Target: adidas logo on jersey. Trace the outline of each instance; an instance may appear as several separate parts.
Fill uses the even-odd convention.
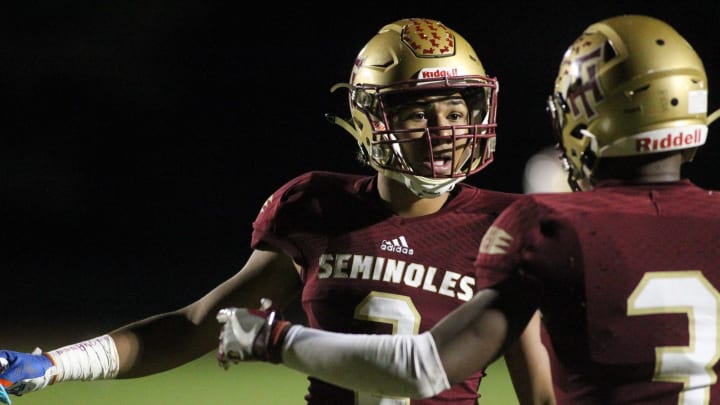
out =
[[[381,242],[380,249],[384,251],[399,253],[409,255],[414,255],[414,249],[410,248],[404,236],[400,236],[396,238],[391,240],[384,240]]]

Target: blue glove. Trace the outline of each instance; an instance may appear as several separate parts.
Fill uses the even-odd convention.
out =
[[[12,403],[7,392],[4,387],[4,386],[0,384],[0,403],[9,404],[11,404]]]
[[[7,394],[20,395],[30,392],[40,390],[53,382],[57,373],[57,370],[52,360],[47,356],[38,348],[32,353],[26,353],[4,350],[0,350],[0,386],[4,387],[0,394],[0,402],[10,404],[10,400]]]

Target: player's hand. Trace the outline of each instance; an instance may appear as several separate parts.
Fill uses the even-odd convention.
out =
[[[0,403],[9,404],[13,403],[12,402],[10,399],[9,395],[5,389],[3,385],[0,384]]]
[[[7,394],[22,395],[26,393],[36,391],[41,389],[52,383],[57,373],[57,369],[50,358],[43,354],[38,347],[33,353],[26,353],[4,350],[0,350],[0,383],[6,392],[4,397],[0,391],[0,402],[10,404],[10,400]]]
[[[281,351],[284,337],[291,325],[289,322],[281,320],[278,311],[272,308],[272,301],[263,298],[260,309],[234,308],[225,308],[220,310],[217,315],[217,319],[222,325],[217,356],[220,365],[227,369],[232,364],[236,364],[241,361],[260,360],[275,363],[281,363]]]

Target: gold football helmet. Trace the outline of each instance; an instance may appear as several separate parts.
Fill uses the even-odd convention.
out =
[[[424,198],[432,198],[452,189],[456,183],[487,166],[494,159],[498,83],[495,78],[487,77],[482,64],[473,49],[463,37],[438,21],[419,18],[401,19],[385,26],[360,50],[354,63],[349,82],[336,84],[331,91],[341,88],[348,88],[351,117],[350,122],[328,114],[329,119],[351,133],[357,139],[362,160],[377,171],[404,184],[417,195]],[[422,128],[405,129],[394,124],[391,117],[394,111],[417,100],[436,100],[440,98],[448,100],[455,98],[462,99],[468,110],[467,117],[451,125],[430,123]],[[418,153],[409,153],[413,149],[421,151],[423,163],[417,163]],[[450,167],[450,170],[437,170],[438,167]]]
[[[708,94],[706,73],[702,61],[690,45],[674,28],[655,18],[639,15],[621,15],[590,25],[583,33],[565,52],[555,81],[553,93],[548,99],[547,106],[569,174],[568,181],[573,189],[580,190],[582,184],[588,181],[598,159],[606,157],[642,155],[682,149],[684,161],[691,160],[697,147],[705,143],[708,123],[707,106]]]

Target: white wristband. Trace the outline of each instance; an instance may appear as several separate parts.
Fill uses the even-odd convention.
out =
[[[99,337],[56,349],[45,353],[54,361],[57,371],[56,379],[51,383],[66,381],[109,379],[115,378],[119,370],[119,358],[116,346],[112,338],[108,334]]]

